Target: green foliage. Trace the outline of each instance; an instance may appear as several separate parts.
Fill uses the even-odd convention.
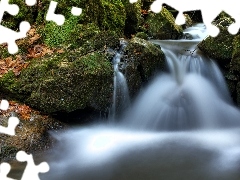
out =
[[[3,75],[4,76],[0,78],[0,90],[4,91],[2,92],[8,91],[6,92],[14,93],[14,94],[18,92],[18,86],[15,78],[16,78],[13,72],[14,71],[9,71],[9,72]]]
[[[78,19],[78,18],[73,16],[71,17],[65,21],[64,25],[60,26],[59,26],[54,22],[47,22],[43,31],[43,34],[44,42],[51,47],[56,46],[65,45],[70,44],[76,42],[76,41],[78,37],[79,30],[77,25]]]

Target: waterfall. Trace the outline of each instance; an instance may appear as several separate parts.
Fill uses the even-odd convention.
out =
[[[204,129],[240,125],[239,116],[240,118],[240,113],[238,109],[233,106],[229,92],[223,76],[216,63],[211,59],[203,55],[196,45],[204,38],[203,34],[199,36],[195,35],[198,28],[202,30],[202,26],[198,27],[195,27],[192,36],[190,30],[187,30],[188,35],[189,33],[194,40],[152,40],[153,43],[160,45],[166,57],[166,62],[169,72],[163,73],[156,77],[154,81],[150,83],[146,90],[139,95],[132,107],[125,115],[123,122],[126,126],[139,129],[164,130]]]
[[[202,54],[196,46],[205,36],[204,26],[200,25],[184,31],[193,40],[151,40],[160,45],[166,56],[168,71],[159,73],[141,92],[136,99],[118,121],[113,123],[103,123],[70,129],[52,134],[60,143],[52,149],[46,159],[50,164],[50,172],[42,175],[40,174],[42,180],[64,180],[68,179],[75,180],[93,180],[97,179],[106,180],[130,180],[149,179],[153,180],[166,179],[224,179],[239,180],[240,150],[240,110],[233,106],[223,77],[216,63]],[[119,109],[120,105],[125,105],[128,101],[126,80],[120,69],[120,62],[123,45],[119,52],[115,54],[113,61],[115,74],[114,75],[113,118]]]
[[[123,51],[126,45],[126,42],[123,40],[121,40],[120,43],[121,46],[118,52],[116,52],[115,56],[114,56],[112,61],[114,70],[114,76],[113,80],[114,84],[113,91],[113,102],[110,114],[110,121],[115,121],[117,114],[121,113],[121,112],[129,106],[130,102],[128,87],[126,79],[124,75],[120,70],[120,64]]]

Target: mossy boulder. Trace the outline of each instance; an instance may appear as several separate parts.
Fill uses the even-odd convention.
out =
[[[98,52],[93,52],[83,56],[75,50],[72,52],[67,52],[60,55],[56,53],[50,56],[39,59],[35,59],[28,68],[24,69],[19,77],[17,78],[10,72],[4,75],[0,80],[1,89],[7,93],[10,93],[18,99],[35,108],[44,112],[51,113],[61,111],[71,112],[77,109],[83,109],[86,107],[92,107],[99,110],[106,110],[111,102],[110,100],[112,89],[112,77],[113,73],[111,63],[106,54]]]
[[[165,57],[161,49],[150,42],[146,41],[146,40],[135,37],[130,40],[124,51],[124,60],[127,64],[126,69],[126,76],[128,83],[130,94],[133,98],[139,91],[139,90],[144,83],[148,82],[157,70],[162,69],[163,69],[165,62]]]
[[[130,0],[124,0],[124,4],[126,11],[126,18],[125,22],[124,33],[127,37],[131,37],[131,35],[135,34],[139,29],[142,24],[143,24],[144,20],[141,13],[142,1],[143,0],[140,0],[135,3],[132,4],[128,1]]]
[[[236,71],[239,75],[240,71],[240,35],[238,35],[234,37],[233,44],[233,50],[231,64],[231,69],[232,71]]]
[[[40,27],[39,29],[39,33],[42,34],[43,40],[47,45],[54,47],[67,44],[79,47],[87,40],[91,38],[100,31],[114,31],[121,35],[123,34],[125,25],[126,14],[126,10],[123,3],[119,0],[115,1],[111,0],[92,0],[88,1],[84,0],[72,0],[70,1],[58,0],[58,4],[56,12],[64,15],[66,19],[64,24],[62,26],[58,26],[55,22],[51,21],[45,22],[44,28]],[[71,6],[74,6],[82,8],[82,14],[78,17],[72,16],[71,11]],[[50,1],[44,0],[42,2],[42,6],[39,11],[43,11],[47,12],[48,5]],[[39,15],[38,19],[44,19],[47,13]],[[83,34],[88,34],[86,35],[83,38]]]
[[[240,71],[240,35],[238,35],[236,36],[235,37],[233,41],[233,50],[232,59],[230,65],[230,70],[228,70],[232,73],[230,74],[233,74],[235,78],[236,90],[235,89],[236,97],[236,101],[240,107],[240,75],[239,77]]]
[[[148,15],[146,23],[148,27],[148,35],[153,38],[156,39],[177,39],[181,36],[183,32],[182,27],[176,24],[175,23],[175,19],[171,13],[165,8],[163,7],[161,12],[156,14],[152,12]]]
[[[228,26],[233,23],[233,20],[229,17],[224,17],[217,20],[216,20],[214,24],[220,29],[220,32],[218,36],[217,37],[213,37],[209,36],[198,45],[199,49],[207,55],[212,58],[218,61],[219,64],[223,66],[227,66],[230,62],[232,57],[233,49],[233,44],[232,44],[234,37],[234,35],[231,35],[228,31]]]
[[[140,38],[146,40],[148,40],[148,35],[146,33],[142,32],[138,32],[135,36],[135,37]]]

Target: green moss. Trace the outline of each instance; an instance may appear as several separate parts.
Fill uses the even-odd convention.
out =
[[[9,57],[10,55],[8,51],[8,48],[6,46],[0,45],[0,58],[3,58],[1,59]]]
[[[101,26],[102,26],[104,30],[123,30],[125,25],[125,22],[126,14],[124,6],[121,0],[111,0],[105,1],[107,0],[102,0],[102,4],[104,9],[104,18],[102,22],[101,21]]]
[[[233,48],[232,41],[233,43],[234,36],[230,34],[229,33],[227,29],[228,25],[232,23],[231,19],[227,18],[223,18],[225,19],[219,19],[214,23],[220,28],[220,32],[218,36],[216,37],[212,37],[210,36],[201,42],[198,46],[200,49],[201,50],[210,57],[217,60],[220,64],[224,66],[230,63],[231,57],[232,59]]]
[[[240,35],[238,35],[234,37],[233,44],[233,50],[231,64],[231,70],[234,71],[239,74],[240,72]]]
[[[44,112],[53,113],[51,112],[64,111],[70,112],[79,109],[83,109],[90,106],[100,110],[105,110],[109,105],[109,95],[111,94],[112,78],[113,71],[112,66],[106,55],[104,53],[96,52],[90,53],[84,56],[80,56],[77,52],[68,53],[70,52],[59,55],[57,54],[40,59],[35,59],[30,66],[22,71],[20,77],[16,78],[10,73],[6,74],[3,78],[0,79],[2,84],[7,86],[7,90],[11,90],[12,86],[17,82],[18,88],[13,90],[14,93],[18,93],[25,97],[20,100]],[[5,76],[9,76],[9,78],[5,77]]]
[[[130,0],[124,0],[123,3],[125,7],[126,11],[126,18],[125,23],[124,32],[126,36],[131,37],[131,35],[136,33],[143,24],[144,20],[141,13],[142,1],[140,0],[135,3],[132,4],[128,1]]]
[[[78,18],[73,16],[71,17],[65,21],[64,25],[60,26],[59,26],[54,22],[47,22],[44,29],[42,33],[43,35],[44,43],[51,47],[54,47],[62,45],[68,45],[77,43],[77,41],[79,38],[80,31],[82,30],[80,25],[79,27],[78,22]],[[85,30],[88,31],[88,29]]]
[[[102,31],[96,34],[91,38],[87,40],[82,44],[80,48],[74,50],[77,51],[83,55],[87,54],[88,52],[92,52],[98,50],[105,50],[106,47],[116,48],[119,44],[119,34],[113,31]]]
[[[147,34],[143,32],[138,32],[136,35],[136,37],[147,40],[148,38]]]
[[[135,37],[130,40],[126,48],[125,49],[125,54],[127,57],[126,62],[127,60],[126,74],[131,96],[134,96],[139,90],[142,84],[150,80],[152,76],[157,70],[162,69],[163,69],[165,62],[165,57],[163,53],[160,48],[149,42],[143,39],[142,39]]]
[[[71,11],[71,7],[75,6],[76,7],[82,8],[82,13],[79,18],[78,16],[79,22],[79,24],[94,23],[98,25],[100,27],[104,29],[106,28],[110,28],[112,30],[117,30],[114,28],[121,28],[124,22],[125,14],[125,10],[123,4],[121,0],[72,0],[68,1],[62,0],[57,0],[58,4],[57,6],[56,13],[63,14],[67,20],[69,18],[72,16]],[[44,14],[39,14],[40,17],[38,17],[39,21],[45,18],[50,1],[51,0],[43,0],[41,4],[41,6],[40,10],[46,13]]]
[[[9,72],[3,75],[4,76],[0,78],[0,89],[5,92],[8,92],[13,94],[17,94],[18,90],[18,84],[16,80],[15,81],[16,77],[14,73],[12,72],[14,71],[9,71]]]
[[[154,13],[150,13],[147,19],[148,29],[148,34],[154,38],[163,39],[176,39],[180,36],[182,35],[182,27],[175,24],[175,20],[171,13],[165,8],[163,7],[161,12],[157,14]]]
[[[72,46],[72,48],[80,47],[83,43],[87,41],[95,35],[101,31],[115,31],[119,33],[117,34],[122,34],[124,29],[126,15],[125,8],[121,0],[89,0],[91,1],[83,0],[75,0],[67,1],[59,0],[56,12],[64,15],[66,19],[65,23],[61,26],[59,26],[54,22],[45,22],[45,28],[39,30],[39,32],[42,36],[43,42],[52,47],[61,46]],[[65,7],[73,7],[71,6],[82,7],[82,13],[79,17],[75,17],[71,15],[71,9]],[[45,9],[49,2],[46,0],[42,2],[42,7],[40,8]],[[39,14],[38,19],[43,19],[46,15]]]

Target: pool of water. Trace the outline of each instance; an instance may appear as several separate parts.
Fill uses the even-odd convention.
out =
[[[80,128],[73,129],[63,133],[54,135],[59,141],[59,145],[47,153],[37,157],[37,162],[46,161],[50,164],[50,171],[45,174],[40,174],[41,180],[67,180],[65,179],[77,180],[81,179],[88,180],[93,180],[97,179],[106,180],[140,180],[179,179],[190,180],[194,179],[215,180],[240,180],[240,129],[236,128],[217,130],[193,131],[163,132],[156,132],[130,131],[126,129],[100,126]],[[20,179],[21,174],[26,164],[20,164],[15,162],[10,177],[16,178]]]

